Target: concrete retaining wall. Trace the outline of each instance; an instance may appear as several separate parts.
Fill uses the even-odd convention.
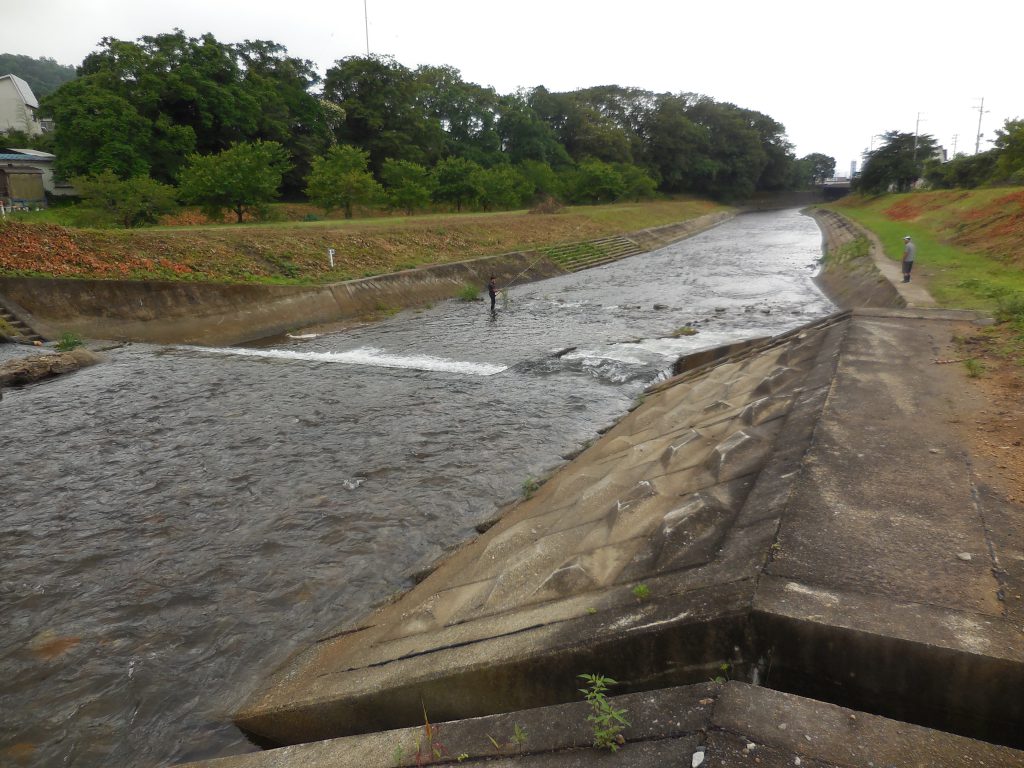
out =
[[[0,294],[12,305],[24,308],[25,322],[46,338],[55,338],[69,330],[87,338],[164,343],[190,343],[212,345],[231,345],[273,336],[300,327],[367,316],[381,310],[418,306],[454,297],[469,283],[483,290],[492,273],[500,284],[531,282],[565,273],[546,257],[532,250],[437,265],[324,286],[285,286],[275,285],[0,277]],[[710,228],[735,215],[731,212],[719,212],[688,221],[644,230],[626,235],[645,250],[653,250]]]
[[[47,338],[70,330],[89,338],[144,341],[162,343],[235,344],[266,337],[311,324],[357,318],[384,309],[421,305],[455,296],[468,283],[484,287],[492,272],[501,281],[530,281],[562,274],[549,260],[527,253],[510,254],[413,270],[323,286],[277,286],[273,285],[94,280],[0,277],[0,292],[31,312],[33,326]]]

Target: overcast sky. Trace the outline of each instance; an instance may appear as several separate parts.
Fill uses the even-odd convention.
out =
[[[367,52],[389,54],[410,69],[422,64],[454,66],[466,81],[492,86],[501,94],[542,84],[553,92],[611,83],[658,92],[694,92],[765,113],[784,125],[798,157],[817,151],[836,158],[839,176],[887,131],[928,133],[949,151],[974,153],[980,116],[983,151],[1006,119],[1024,118],[1024,4],[1019,0],[933,1],[883,0],[632,0],[513,0],[310,0],[272,3],[259,0],[176,0],[156,3],[143,0],[17,0],[0,10],[0,52],[50,58],[77,66],[105,35],[129,41],[179,28],[191,37],[210,32],[220,41],[271,40],[286,47],[291,55],[313,61],[323,73],[336,59]]]

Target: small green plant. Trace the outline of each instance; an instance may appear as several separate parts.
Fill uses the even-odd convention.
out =
[[[424,720],[423,733],[417,735],[415,761],[415,766],[422,766],[441,759],[449,755],[448,750],[440,740],[440,729],[429,721],[425,707],[423,705]]]
[[[593,615],[597,613],[598,612],[596,608],[592,607],[588,607],[585,612],[589,615]]]
[[[487,738],[498,753],[503,753],[509,748],[517,748],[520,754],[523,752],[523,746],[527,740],[528,734],[526,730],[519,724],[515,722],[513,734],[507,742],[501,743],[488,734]]]
[[[598,748],[616,752],[626,741],[620,733],[631,724],[625,718],[626,710],[613,707],[606,697],[609,686],[617,684],[615,680],[601,675],[581,674],[577,676],[587,683],[587,687],[579,689],[591,707],[591,712],[586,719],[592,724],[594,738],[593,745]]]
[[[672,333],[672,337],[676,338],[683,337],[692,336],[697,334],[698,330],[690,326],[684,326],[677,329]]]
[[[731,665],[727,662],[724,662],[719,665],[719,674],[713,678],[713,682],[720,683],[728,682],[731,669]]]
[[[532,497],[535,492],[540,489],[540,482],[530,476],[522,482],[522,495],[524,499],[528,499]]]
[[[651,594],[650,588],[645,584],[638,584],[632,588],[631,592],[636,599],[641,602],[649,598]]]
[[[967,375],[972,378],[977,378],[982,376],[985,370],[985,367],[983,363],[975,358],[970,358],[964,361],[964,364],[967,370]]]
[[[470,302],[478,300],[480,291],[478,287],[472,284],[467,283],[460,288],[457,294],[458,298],[463,301]]]
[[[69,351],[81,346],[84,342],[80,336],[72,332],[64,332],[55,345],[59,351]]]

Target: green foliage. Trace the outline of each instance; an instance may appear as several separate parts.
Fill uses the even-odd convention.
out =
[[[435,186],[434,196],[437,201],[454,203],[457,211],[461,211],[464,205],[475,203],[483,195],[483,190],[480,184],[480,174],[483,169],[475,162],[461,158],[448,158],[440,162],[433,168],[432,175]]]
[[[607,698],[609,687],[616,684],[615,680],[605,676],[581,673],[578,677],[586,682],[587,687],[579,689],[591,707],[591,712],[586,719],[592,724],[595,747],[616,752],[624,742],[621,732],[631,724],[625,718],[626,710],[614,708]]]
[[[975,188],[983,185],[991,179],[995,171],[998,154],[996,150],[989,151],[970,156],[959,154],[951,160],[944,163],[936,159],[930,160],[925,164],[923,174],[925,179],[932,188],[940,189],[961,188]]]
[[[649,598],[651,594],[650,588],[645,584],[638,584],[632,588],[631,592],[636,599],[641,602]]]
[[[799,159],[796,164],[795,168],[794,187],[801,188],[821,183],[835,175],[835,159],[820,153],[812,153]]]
[[[1008,291],[997,298],[997,306],[995,314],[996,320],[1000,322],[1010,322],[1018,324],[1024,324],[1024,292]]]
[[[713,682],[720,683],[726,683],[729,679],[731,670],[731,666],[728,662],[724,662],[719,665],[719,674],[713,678]]]
[[[522,482],[522,495],[524,499],[528,499],[532,497],[535,492],[540,489],[540,484],[535,478],[530,477]]]
[[[352,205],[357,204],[372,204],[383,197],[383,190],[367,170],[369,157],[368,153],[353,146],[339,145],[331,148],[325,157],[313,159],[311,172],[307,182],[306,193],[310,201],[328,211],[342,207],[346,219],[352,219]]]
[[[982,376],[985,370],[985,364],[974,358],[970,358],[964,361],[965,367],[967,371],[967,375],[972,378],[977,378]]]
[[[51,58],[46,57],[34,58],[23,55],[4,53],[0,53],[0,74],[12,74],[26,81],[37,98],[41,99],[54,91],[63,84],[72,80],[76,77],[75,66],[61,65]]]
[[[80,193],[82,208],[97,215],[96,221],[115,223],[126,228],[157,224],[160,215],[171,212],[177,208],[174,188],[159,183],[146,176],[137,176],[123,181],[111,171],[104,171],[98,174],[72,179],[73,183]]]
[[[521,207],[533,192],[533,184],[518,170],[510,166],[502,165],[493,168],[476,170],[473,182],[479,191],[478,202],[484,210],[503,209],[511,209]]]
[[[185,201],[197,204],[211,217],[219,217],[225,209],[234,211],[240,224],[246,211],[260,214],[264,206],[277,197],[284,173],[290,166],[286,150],[278,142],[258,142],[252,143],[238,143],[215,155],[204,156],[196,154],[189,155],[187,166],[181,171],[179,194]]]
[[[383,165],[381,176],[386,188],[386,194],[390,207],[403,210],[411,216],[417,209],[429,206],[435,187],[435,181],[429,170],[420,164],[409,161],[389,159]]]
[[[700,332],[691,326],[684,326],[675,330],[671,335],[676,338],[696,335]]]
[[[468,302],[477,301],[481,292],[478,287],[466,282],[458,292],[457,296],[460,300]]]
[[[995,167],[993,176],[994,180],[1005,180],[1015,184],[1024,184],[1024,120],[1007,120],[1002,128],[996,131],[997,138],[993,145],[998,158]]]
[[[883,135],[883,142],[880,147],[867,154],[861,175],[856,182],[856,189],[871,194],[883,193],[891,189],[900,192],[910,191],[917,180],[923,176],[926,163],[935,155],[937,148],[934,138],[927,134],[917,136],[913,134],[890,131]]]
[[[578,203],[603,203],[612,202],[622,197],[626,189],[625,181],[619,172],[613,165],[597,160],[590,160],[580,164],[574,174],[570,175],[569,187],[571,199]]]
[[[63,332],[54,347],[61,352],[70,351],[83,345],[83,340],[78,334],[71,332]]]

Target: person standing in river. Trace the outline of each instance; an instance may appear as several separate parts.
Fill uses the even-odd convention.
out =
[[[497,294],[496,277],[492,274],[488,283],[488,292],[490,299],[490,310],[493,316],[496,312],[496,298]]]
[[[914,263],[916,252],[916,246],[909,235],[904,237],[904,247],[902,259],[903,283],[909,283],[911,279],[910,275]]]

